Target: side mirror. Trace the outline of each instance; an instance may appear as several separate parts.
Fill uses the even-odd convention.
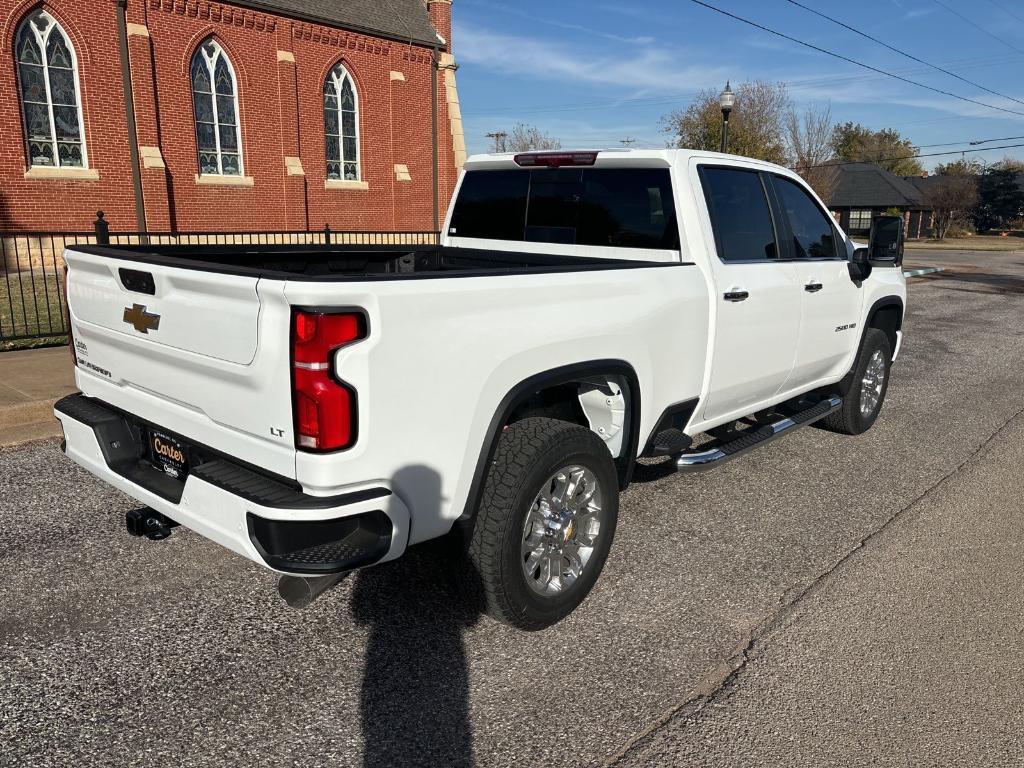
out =
[[[868,249],[869,253],[869,260],[873,263],[879,263],[892,264],[897,266],[902,264],[904,252],[904,224],[902,216],[879,216],[873,220],[870,232]]]
[[[853,281],[858,283],[866,279],[871,274],[872,266],[870,256],[870,247],[862,247],[854,250],[849,265],[850,276]]]

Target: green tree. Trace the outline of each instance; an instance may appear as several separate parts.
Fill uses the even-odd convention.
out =
[[[784,165],[788,160],[786,122],[791,106],[784,84],[761,81],[740,83],[734,88],[735,100],[729,123],[729,152]],[[721,145],[722,117],[717,90],[707,89],[698,93],[693,102],[684,110],[676,110],[662,117],[662,126],[675,147],[719,152]]]
[[[1024,191],[1018,183],[1018,172],[1010,168],[988,168],[979,179],[977,185],[978,203],[974,210],[973,215],[977,228],[983,230],[1006,227],[1010,222],[1021,217],[1024,212]]]
[[[944,164],[937,164],[933,172],[937,175],[948,176],[979,176],[984,172],[985,166],[982,161],[975,159],[960,159]]]
[[[923,167],[915,157],[918,153],[918,148],[908,139],[903,138],[896,129],[884,129],[875,131],[856,123],[848,122],[835,127],[833,132],[832,147],[837,159],[845,161],[872,162],[899,176],[916,176],[924,172]]]

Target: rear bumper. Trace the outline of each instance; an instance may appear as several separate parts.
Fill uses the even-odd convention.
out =
[[[64,427],[66,455],[91,473],[135,499],[209,539],[268,568],[282,573],[323,574],[344,571],[397,558],[404,552],[409,536],[410,516],[407,506],[383,483],[331,497],[309,496],[292,485],[222,456],[206,454],[183,482],[169,477],[141,459],[144,453],[139,421],[95,399],[76,394],[57,402],[54,413]]]

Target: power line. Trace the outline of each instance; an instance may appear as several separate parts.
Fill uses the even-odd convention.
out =
[[[1001,4],[992,0],[987,0],[990,4],[994,6],[1013,18],[1023,23],[1024,23],[1024,18],[1017,15]]]
[[[543,105],[506,105],[489,108],[488,112],[520,112],[526,114],[556,113],[614,108],[633,105],[652,106],[676,104],[679,100],[695,96],[699,91],[691,91],[669,92],[664,95],[632,98],[601,102],[591,102],[563,105],[555,107]],[[815,78],[804,78],[799,80],[779,81],[789,89],[797,91],[816,88],[824,85],[833,86],[837,84],[852,83],[891,76],[887,73],[880,74],[852,74]],[[984,66],[1007,63],[1007,59],[1017,59],[1021,57],[1017,54],[1000,54],[995,56],[971,57],[955,61],[964,66]],[[922,67],[915,67],[897,71],[904,75],[921,74],[928,70]]]
[[[985,103],[916,81],[878,68],[788,35],[722,9],[701,0],[690,0],[691,2],[728,17],[786,40],[865,69],[881,74],[936,93],[987,108],[1024,117],[1024,112],[1014,110]]]
[[[910,155],[895,156],[886,158],[882,158],[872,161],[835,161],[809,166],[805,168],[816,168],[833,167],[851,164],[856,164],[866,162],[872,162],[876,164],[889,161],[905,160],[954,155],[961,155],[969,153],[992,151],[1024,147],[1024,143],[1005,145],[994,147],[969,149],[930,153],[921,153]]]
[[[902,56],[936,70],[988,93],[1024,105],[1024,101],[993,90],[959,75],[940,66],[936,65],[912,55],[847,24],[835,18],[807,6],[796,0],[786,0],[790,3],[846,29],[887,49]]]
[[[1024,139],[1024,136],[1014,136],[1010,137],[1005,137],[985,139],[979,139],[958,141],[932,144],[916,145],[918,149],[945,146],[953,146],[963,144],[967,144],[974,146],[997,141],[1009,141],[1013,140]]]
[[[983,33],[996,40],[1011,49],[1024,54],[1024,50],[1016,46],[981,26],[968,17],[960,13],[949,6],[941,0],[932,0],[937,4],[948,12],[974,27]]]

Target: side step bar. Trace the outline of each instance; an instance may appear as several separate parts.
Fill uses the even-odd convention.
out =
[[[842,399],[831,396],[811,407],[775,422],[743,433],[735,439],[713,448],[683,453],[677,459],[677,472],[699,472],[708,470],[782,436],[795,429],[815,422],[829,415],[842,406]]]

